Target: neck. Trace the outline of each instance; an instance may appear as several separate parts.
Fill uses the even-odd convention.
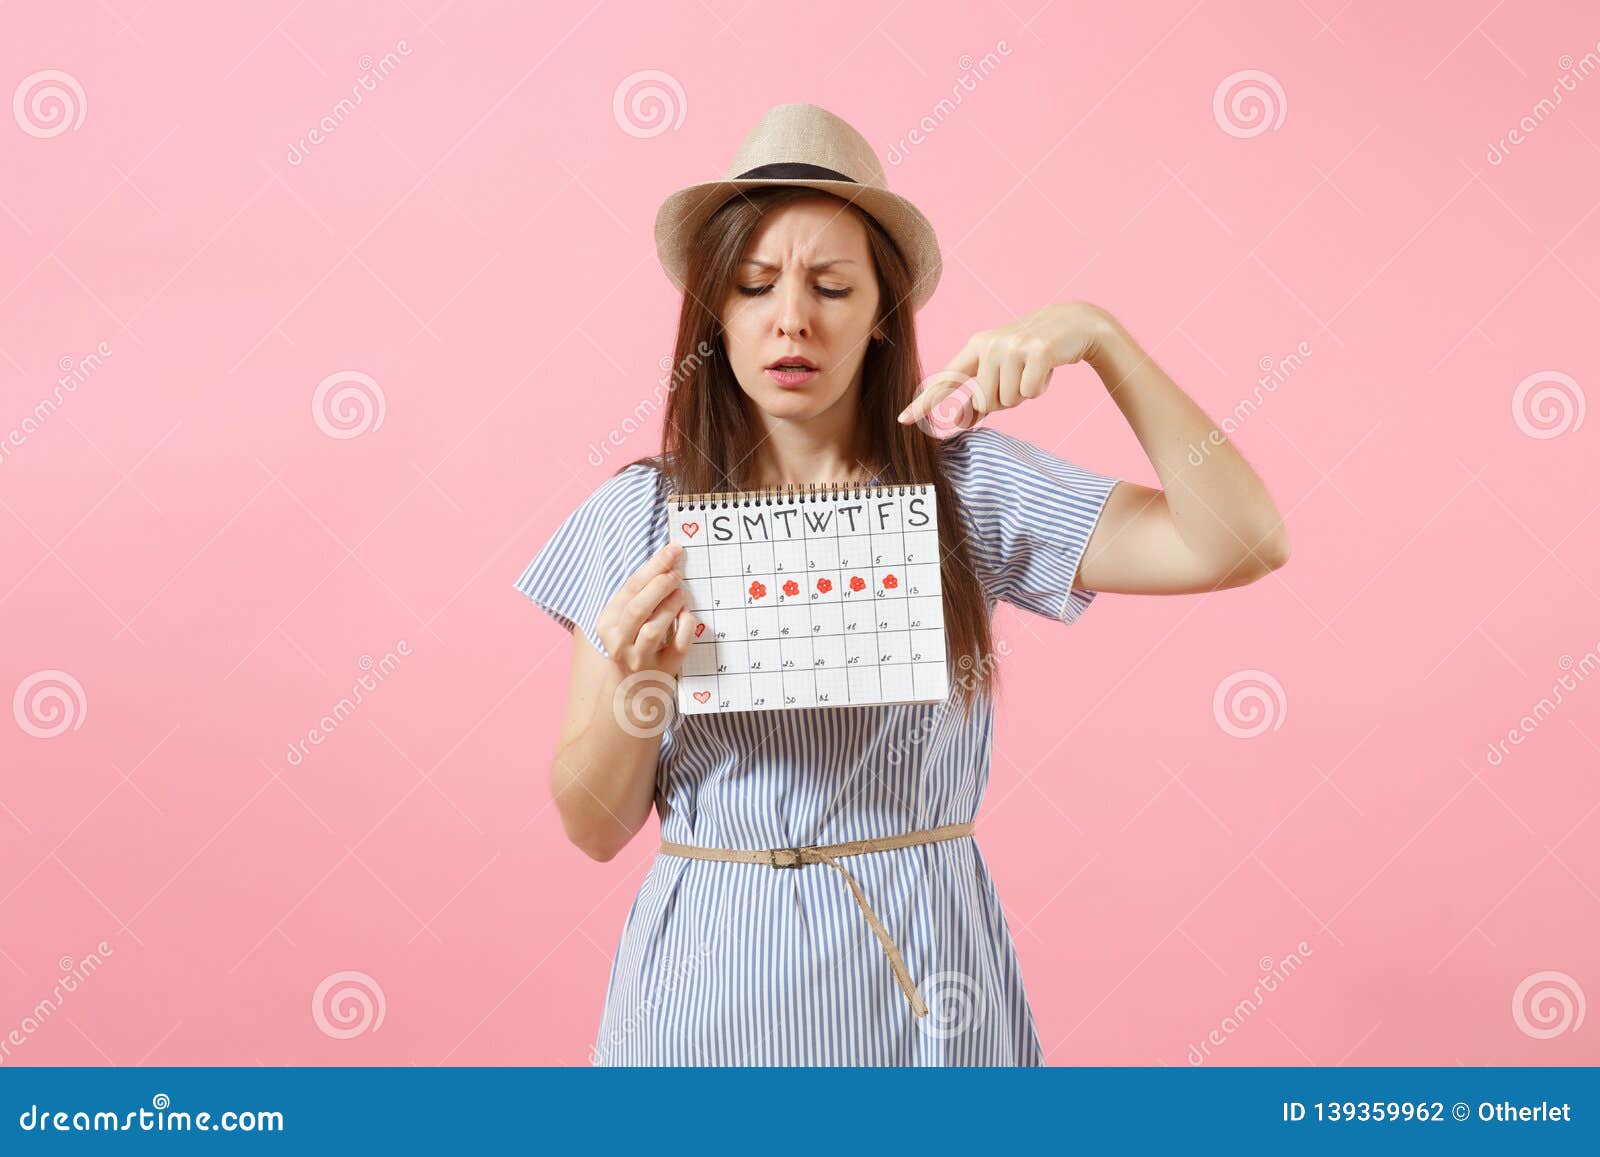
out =
[[[746,485],[755,488],[817,484],[866,482],[879,473],[883,466],[869,456],[859,420],[859,393],[851,389],[826,411],[803,423],[759,414],[765,435],[750,459]]]

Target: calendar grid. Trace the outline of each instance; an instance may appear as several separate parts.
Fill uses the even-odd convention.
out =
[[[814,648],[818,625],[813,617],[811,600],[807,596],[801,603],[805,616],[805,636],[810,647]],[[810,700],[815,703],[817,691],[817,678],[814,664],[808,666],[804,672],[804,678],[797,678],[797,683],[801,691],[807,693]],[[809,559],[810,529],[803,504],[798,508],[802,531],[801,554]],[[806,573],[806,584],[809,588],[812,581],[808,573]],[[830,527],[836,535],[836,522]]]
[[[884,537],[897,544],[895,548],[888,556],[896,569],[892,574],[902,576],[906,568],[906,552],[904,538],[904,520],[902,511],[897,513],[894,532]],[[885,674],[882,655],[884,648],[881,624],[887,619],[881,614],[874,617],[880,625],[877,641],[880,658],[878,672],[881,696],[885,694],[884,681]],[[904,598],[903,589],[897,586],[889,599],[900,600]],[[909,649],[894,665],[898,666],[900,662],[910,663]],[[880,584],[886,583],[888,575],[878,574],[877,579]],[[890,614],[886,618],[892,623],[894,615]],[[896,638],[894,642],[898,648],[900,641]],[[892,635],[899,635],[898,630],[893,630]]]
[[[878,599],[878,561],[881,557],[878,548],[878,541],[889,536],[877,534],[873,527],[873,520],[868,517],[867,554],[869,604],[873,637],[873,681],[875,685],[874,694],[880,699],[882,695],[882,674],[878,664],[882,651],[878,629],[881,613],[876,604]]]
[[[945,649],[939,579],[936,503],[931,485],[870,485],[669,497],[670,540],[685,547],[684,574],[698,633],[679,679],[679,708],[688,713],[937,701],[946,696]],[[907,511],[914,511],[924,529],[908,534]]]

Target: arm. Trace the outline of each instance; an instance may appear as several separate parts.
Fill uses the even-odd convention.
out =
[[[1095,370],[1147,454],[1162,484],[1159,490],[1125,481],[1113,490],[1081,559],[1075,584],[1089,590],[1141,594],[1181,594],[1229,588],[1253,582],[1288,562],[1289,542],[1283,521],[1261,479],[1208,417],[1143,350],[1123,326],[1105,310],[1093,309],[1094,338],[1082,358]],[[1202,461],[1196,466],[1190,455],[1198,449]]]
[[[1082,301],[1048,306],[1014,322],[973,335],[942,373],[934,375],[899,416],[901,423],[923,422],[937,405],[970,380],[973,416],[1010,408],[1044,395],[1055,367],[1084,360],[1094,368],[1141,443],[1161,480],[1160,490],[1121,480],[1106,497],[1098,521],[1080,556],[1073,585],[1083,590],[1141,594],[1191,593],[1244,585],[1285,564],[1289,555],[1288,533],[1262,482],[1200,408],[1156,365],[1121,324],[1102,308]],[[955,424],[971,425],[964,411]]]
[[[575,632],[567,706],[549,774],[550,786],[568,839],[596,861],[613,858],[647,822],[652,806],[661,735],[637,737],[620,728],[611,706],[624,674],[602,655],[579,632]]]
[[[647,822],[653,803],[661,739],[672,709],[673,683],[693,638],[694,616],[683,609],[687,597],[675,565],[680,549],[670,546],[659,552],[619,590],[600,615],[596,628],[613,660],[600,653],[581,632],[575,631],[567,706],[550,771],[550,785],[568,838],[594,860],[612,859]]]

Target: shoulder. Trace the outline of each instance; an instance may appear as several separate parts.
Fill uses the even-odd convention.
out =
[[[941,442],[941,453],[950,465],[958,467],[967,465],[1013,451],[1013,444],[1021,444],[1019,439],[998,430],[980,425],[956,431]]]
[[[956,433],[945,440],[943,466],[962,513],[977,538],[1003,543],[1027,536],[1042,540],[1077,541],[1091,531],[1118,479],[1082,466],[1032,442],[998,430],[978,426]]]
[[[1008,433],[981,425],[958,431],[944,440],[941,450],[944,466],[960,492],[975,494],[1012,489],[1028,475],[1048,466],[1053,456],[1035,445]]]
[[[597,650],[606,653],[595,624],[608,599],[664,542],[667,534],[665,505],[661,496],[663,473],[644,460],[618,468],[597,482],[567,514],[518,577],[514,585],[567,629],[578,627]]]
[[[585,560],[608,558],[622,564],[652,553],[654,540],[666,536],[666,475],[650,464],[636,461],[618,469],[599,481],[567,512],[553,534],[548,548],[554,556]]]
[[[956,432],[944,441],[942,452],[945,469],[962,491],[1008,495],[1017,491],[1051,486],[1072,491],[1099,491],[1110,479],[1050,450],[1005,432],[980,425]]]
[[[526,568],[518,584],[523,589],[542,578],[554,582],[565,576],[594,571],[622,572],[635,566],[654,552],[656,540],[666,538],[666,515],[662,492],[665,476],[649,464],[631,463],[602,478],[565,513],[538,554]]]
[[[947,459],[957,465],[1014,463],[1037,466],[1049,460],[1061,461],[1054,454],[1031,442],[995,428],[980,425],[958,431],[944,440],[942,450]]]
[[[596,517],[624,517],[650,511],[664,499],[668,483],[666,474],[655,464],[655,460],[633,462],[615,471],[597,484],[582,502],[580,509]]]

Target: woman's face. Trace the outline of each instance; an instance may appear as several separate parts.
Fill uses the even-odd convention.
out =
[[[859,387],[859,376],[877,316],[879,289],[869,250],[867,229],[855,212],[832,198],[818,197],[789,202],[766,215],[750,239],[721,314],[728,359],[742,389],[761,410],[773,417],[804,421],[823,412]],[[771,367],[787,360],[808,361],[815,369],[789,372]]]

